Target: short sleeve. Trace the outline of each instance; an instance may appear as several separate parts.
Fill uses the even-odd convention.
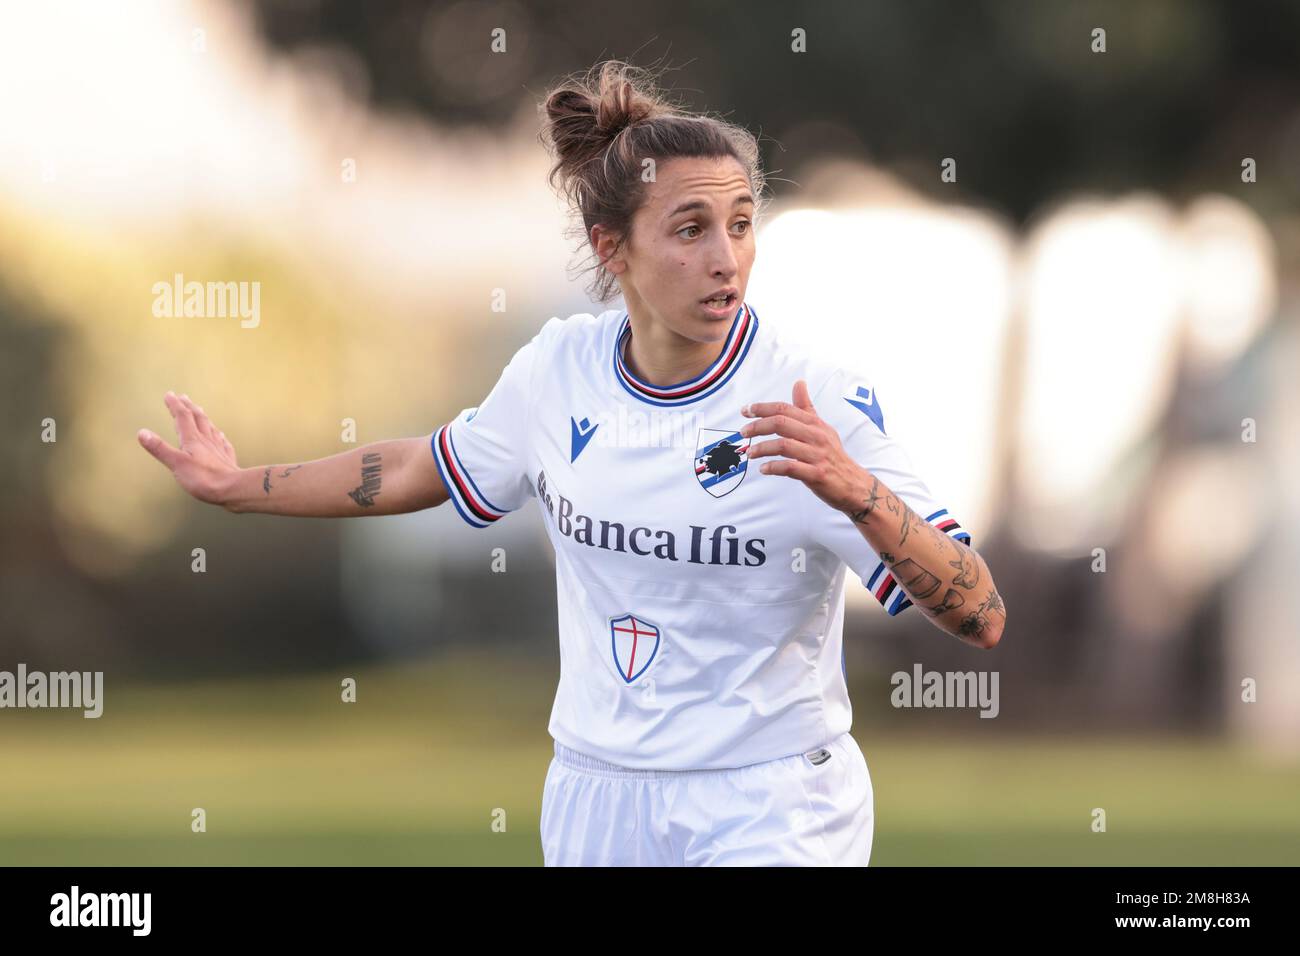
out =
[[[516,352],[481,405],[462,410],[454,419],[436,430],[431,437],[432,455],[455,508],[465,521],[477,528],[488,528],[506,514],[521,507],[534,492],[528,476],[530,456],[529,436],[531,383],[542,336],[541,332]]]
[[[904,448],[886,433],[884,413],[875,390],[868,380],[851,372],[837,371],[813,399],[819,414],[837,429],[842,443],[852,458],[875,476],[915,512],[943,532],[970,545],[970,535],[916,473]],[[850,518],[813,498],[822,507],[811,525],[816,542],[837,555],[852,569],[892,617],[913,604]]]

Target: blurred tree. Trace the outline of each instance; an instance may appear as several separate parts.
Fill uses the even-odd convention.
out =
[[[792,169],[826,150],[861,154],[904,175],[919,190],[953,199],[953,186],[939,182],[939,161],[948,156],[959,158],[958,188],[969,201],[997,204],[1019,221],[1065,191],[1144,188],[1189,192],[1238,187],[1240,158],[1252,154],[1274,175],[1242,196],[1262,208],[1300,201],[1300,174],[1287,161],[1287,130],[1300,127],[1300,4],[1290,0],[1251,0],[1229,4],[1206,0],[1087,0],[1069,3],[1005,0],[793,4],[779,0],[724,4],[670,0],[650,5],[616,5],[585,0],[417,2],[413,0],[367,5],[341,0],[257,0],[261,26],[268,40],[282,49],[341,47],[351,52],[352,86],[380,109],[416,109],[444,123],[502,123],[556,78],[614,55],[644,66],[673,65],[665,79],[693,108],[715,110],[765,133],[768,166]],[[807,53],[791,53],[791,30],[806,30]],[[490,51],[493,29],[505,30],[505,52]],[[1106,53],[1092,52],[1097,27],[1106,31]]]

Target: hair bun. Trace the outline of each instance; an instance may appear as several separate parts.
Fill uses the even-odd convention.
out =
[[[569,175],[594,159],[602,156],[624,131],[656,116],[672,113],[673,107],[660,99],[658,93],[644,71],[622,61],[612,60],[599,64],[582,77],[571,80],[548,95],[543,106],[546,119],[543,134],[558,158],[557,167],[552,170],[551,181],[562,170]]]
[[[635,85],[618,72],[612,71],[607,63],[607,70],[602,73],[598,100],[595,111],[597,132],[611,140],[625,129],[651,117],[656,111],[656,103],[638,91]]]

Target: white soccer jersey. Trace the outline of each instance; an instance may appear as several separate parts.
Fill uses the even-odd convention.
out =
[[[716,361],[700,376],[673,386],[654,386],[635,377],[622,360],[631,328],[625,310],[552,319],[516,353],[482,405],[464,411],[432,435],[432,452],[457,512],[472,525],[483,529],[535,496],[555,552],[561,675],[549,725],[550,735],[567,747],[625,767],[656,769],[729,768],[813,750],[851,728],[842,649],[845,566],[851,567],[892,616],[911,604],[849,517],[830,508],[797,479],[748,468],[741,406],[757,401],[789,401],[794,381],[804,378],[818,413],[836,429],[847,452],[935,526],[968,543],[970,538],[914,472],[905,451],[887,434],[880,405],[869,381],[791,347],[746,303],[738,311]]]

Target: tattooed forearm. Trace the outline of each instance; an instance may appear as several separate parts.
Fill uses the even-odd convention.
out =
[[[374,496],[380,492],[382,463],[380,453],[367,453],[363,455],[362,468],[362,481],[358,487],[347,493],[360,507],[369,507],[374,505]]]
[[[892,567],[894,577],[914,600],[928,597],[940,587],[941,583],[938,577],[911,559],[905,559]]]
[[[265,468],[263,478],[263,485],[264,493],[268,494],[273,486],[271,480],[272,476],[273,466],[269,466]],[[277,477],[283,478],[288,477],[290,473],[303,466],[300,464],[288,467]]]
[[[959,637],[980,639],[990,622],[981,609],[976,609],[963,618],[959,626]]]
[[[916,603],[935,594],[943,583],[937,575],[910,558],[899,560],[892,552],[882,551],[879,556],[890,567],[895,579]],[[939,604],[932,606],[923,606],[923,610],[932,614],[941,614],[962,606],[966,602],[959,592],[949,588]],[[959,567],[958,578],[952,583],[958,583],[971,573],[969,567],[958,562],[949,562],[951,566]],[[977,569],[973,574],[978,577]]]
[[[942,614],[962,606],[965,602],[963,597],[953,589],[949,588],[942,599],[939,604],[929,607],[922,605],[923,610],[932,615]]]
[[[932,524],[872,474],[854,504],[844,510],[893,576],[893,582],[937,627],[976,647],[989,650],[1000,642],[1006,619],[1005,607],[993,584],[992,576],[982,557],[966,544]]]
[[[992,622],[988,612],[996,611],[1002,613],[1005,619],[1005,613],[1002,601],[996,590],[992,590],[984,602],[963,618],[959,625],[958,636],[964,638],[983,639],[986,630],[991,626]]]
[[[906,543],[910,532],[921,527],[933,527],[922,519],[908,506],[904,504],[902,518],[899,545],[901,546]]]
[[[879,493],[880,482],[878,478],[872,475],[872,483],[862,509],[849,513],[849,517],[856,523],[864,523],[882,500],[889,512],[897,514],[899,509],[897,500],[891,495],[886,494],[882,497]]]
[[[979,579],[980,574],[978,564],[969,548],[964,546],[948,535],[943,535],[944,539],[953,547],[957,555],[956,560],[951,560],[947,563],[958,572],[951,582],[968,590],[974,589]]]

